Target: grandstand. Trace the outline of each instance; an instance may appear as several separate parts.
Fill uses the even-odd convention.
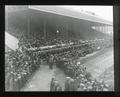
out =
[[[15,29],[18,31],[14,31],[18,33],[21,32],[27,34],[31,34],[36,37],[43,36],[44,36],[49,39],[49,38],[53,37],[58,38],[56,37],[62,38],[69,39],[67,38],[74,39],[81,39],[85,40],[94,39],[95,37],[99,39],[100,38],[107,38],[110,36],[104,32],[107,32],[113,24],[110,22],[99,18],[94,16],[83,14],[85,13],[71,12],[70,10],[57,7],[51,7],[53,6],[48,7],[44,6],[43,7],[39,7],[33,6],[34,7],[29,7],[23,10],[16,11],[11,12],[13,11],[8,12],[8,20],[6,24],[6,25],[8,24],[9,25],[8,30],[9,28],[9,34],[10,32],[14,33],[11,28]],[[59,33],[55,33],[57,32],[58,29],[59,31]],[[20,28],[21,31],[19,31]],[[9,6],[8,8],[10,9]],[[93,28],[96,27],[95,29]],[[101,32],[103,33],[98,33]],[[17,29],[18,27],[19,29]],[[88,35],[89,33],[89,37]],[[7,29],[6,30],[7,32]]]
[[[113,28],[113,24],[109,21],[102,19],[96,15],[92,13],[76,12],[56,6],[6,6],[5,12],[6,14],[5,20],[6,18],[5,41],[5,53],[10,49],[9,48],[13,50],[7,55],[10,57],[6,57],[5,72],[6,70],[6,90],[9,91],[27,91],[25,90],[32,91],[51,91],[46,84],[51,83],[49,82],[52,78],[55,70],[59,69],[63,71],[63,76],[69,76],[74,80],[78,80],[80,74],[83,74],[83,79],[86,79],[86,81],[90,82],[94,81],[99,84],[104,84],[104,82],[97,82],[85,68],[84,64],[80,65],[79,60],[82,56],[86,59],[87,59],[86,55],[92,54],[94,52],[96,53],[101,51],[103,53],[101,50],[105,50],[107,52],[107,48],[112,48],[113,44],[113,36],[107,32],[112,32]],[[30,90],[28,85],[32,83],[38,84],[42,86],[34,88],[34,84]],[[93,90],[96,91],[104,91],[102,88]],[[97,62],[99,57],[97,53],[97,57],[93,59]],[[81,89],[87,91],[93,91],[92,89]],[[107,56],[111,56],[111,53],[105,53]],[[37,76],[41,73],[41,77]],[[106,59],[101,62],[106,62]],[[91,70],[94,69],[91,65]],[[43,85],[40,84],[45,81]],[[84,81],[82,82],[86,85]],[[109,91],[108,87],[105,85]],[[90,63],[92,63],[89,59]],[[31,79],[33,76],[33,80]],[[49,65],[49,70],[48,68]]]

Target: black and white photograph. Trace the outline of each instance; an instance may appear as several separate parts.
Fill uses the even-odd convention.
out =
[[[43,5],[5,5],[5,86],[5,92],[30,92],[35,91],[39,92],[43,91],[54,92],[60,92],[58,91],[64,92],[68,91],[87,92],[95,91],[96,92],[106,92],[115,91],[114,86],[114,45],[113,38],[114,34],[113,29],[113,6],[104,5]]]

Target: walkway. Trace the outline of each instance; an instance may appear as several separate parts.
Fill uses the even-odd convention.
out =
[[[37,71],[33,77],[32,79],[31,77],[31,79],[25,87],[25,88],[21,90],[23,91],[49,91],[49,90],[51,79],[54,75],[54,70],[56,69],[50,70],[49,67],[46,65],[41,65],[40,69]]]

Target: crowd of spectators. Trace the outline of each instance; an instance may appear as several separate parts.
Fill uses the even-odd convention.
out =
[[[8,63],[6,63],[5,68],[5,75],[6,79],[5,80],[6,90],[12,90],[17,91],[18,89],[18,91],[24,86],[27,81],[31,76],[40,66],[41,62],[39,56],[40,55],[35,54],[27,55],[19,50],[15,50],[17,51],[13,51],[9,53]]]
[[[54,77],[51,81],[50,91],[110,91],[109,89],[109,85],[104,82],[104,80],[101,80],[99,81],[93,78],[90,73],[86,71],[86,67],[82,64],[81,66],[80,62],[75,63],[77,62],[70,60],[72,61],[65,62],[64,64],[64,68],[61,68],[68,77],[66,77],[66,80],[64,84],[64,88],[63,86],[62,88],[57,80],[57,84],[55,79]]]
[[[88,83],[93,85],[93,83],[102,85],[95,80],[90,80],[91,76],[88,72],[87,74],[85,67],[82,65],[78,65],[74,60],[78,58],[86,55],[95,51],[99,45],[99,43],[98,42],[96,47],[96,43],[93,43],[92,46],[88,40],[87,42],[80,40],[68,40],[56,39],[46,40],[43,36],[41,39],[37,39],[34,37],[30,35],[29,36],[25,35],[18,35],[19,43],[18,42],[19,48],[15,51],[11,51],[9,54],[8,63],[5,64],[5,71],[6,77],[5,81],[6,85],[6,90],[20,90],[25,84],[34,72],[39,68],[42,61],[45,60],[50,65],[50,69],[52,69],[52,63],[55,63],[57,67],[62,69],[63,71],[64,69],[65,74],[71,77],[72,79],[73,80],[77,80],[78,89],[79,91],[80,84],[81,84],[85,85],[84,89]],[[79,45],[82,43],[88,43],[82,47],[78,47],[76,48],[72,47],[72,48],[65,50],[67,51],[63,50],[62,52],[53,54],[53,57],[49,56],[53,53],[44,54],[46,55],[41,55],[41,53],[29,51],[29,48],[38,48],[44,46],[55,45],[66,44]],[[58,90],[62,90],[62,89],[58,84]],[[61,65],[59,64],[64,63]],[[57,81],[56,84],[58,83]],[[73,82],[75,81],[71,81]],[[54,88],[53,90],[55,90]],[[65,90],[67,90],[66,88]],[[102,44],[103,46],[103,43]]]
[[[107,84],[106,84],[104,80],[101,80],[99,81],[93,78],[91,74],[88,72],[87,71],[85,66],[76,60],[79,58],[83,56],[83,54],[85,54],[84,56],[88,54],[93,52],[96,49],[93,49],[89,46],[87,45],[82,48],[71,49],[65,52],[63,52],[59,54],[54,54],[54,59],[53,64],[56,64],[57,67],[64,71],[64,72],[68,77],[66,78],[66,82],[64,83],[64,87],[61,87],[59,83],[53,78],[51,82],[50,91],[111,91],[110,88],[111,87]],[[97,46],[93,46],[94,48]]]

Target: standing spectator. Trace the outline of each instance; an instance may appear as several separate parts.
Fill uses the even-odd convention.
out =
[[[53,87],[53,91],[57,91],[57,88],[59,84],[58,81],[54,81]]]
[[[70,77],[66,77],[65,86],[64,92],[65,91],[69,91],[69,87],[70,83],[69,85],[70,79]]]
[[[80,83],[80,86],[77,91],[84,91],[84,89],[85,85],[82,83]]]
[[[55,78],[53,77],[50,84],[50,91],[53,91],[53,89]]]
[[[57,91],[62,91],[62,87],[60,85],[57,87]]]
[[[55,91],[62,91],[62,87],[58,84],[60,83],[57,83]]]
[[[49,62],[49,68],[52,69],[53,69],[53,63],[54,65],[53,59],[54,61],[54,56],[52,55],[50,55]]]
[[[77,85],[74,80],[74,79],[71,78],[70,81],[70,89],[69,87],[70,90],[68,91],[77,91]]]

